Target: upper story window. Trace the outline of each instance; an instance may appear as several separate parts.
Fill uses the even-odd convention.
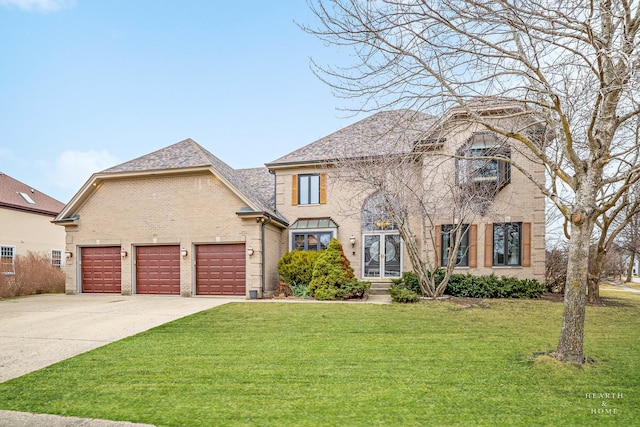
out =
[[[320,198],[320,176],[317,174],[311,174],[307,175],[298,175],[299,183],[298,187],[299,193],[298,200],[298,204],[319,204]]]
[[[0,272],[6,274],[12,274],[16,271],[14,269],[15,263],[15,247],[11,246],[0,246]]]
[[[320,173],[318,174],[305,174],[293,175],[292,188],[292,205],[305,205],[326,204],[326,173]]]
[[[473,135],[456,153],[458,157],[457,164],[457,180],[459,184],[468,185],[484,185],[499,190],[506,185],[510,183],[510,163],[499,158],[510,159],[510,148],[499,142],[496,135],[490,132],[480,132]]]
[[[55,249],[51,249],[51,262],[54,267],[62,268],[62,250]]]
[[[470,246],[469,235],[469,225],[465,224],[461,225],[459,231],[456,226],[449,224],[447,225],[442,225],[441,232],[441,266],[445,267],[448,265],[449,259],[454,254],[450,254],[450,251],[454,249],[456,237],[458,234],[460,241],[456,255],[456,266],[469,266],[469,250]]]

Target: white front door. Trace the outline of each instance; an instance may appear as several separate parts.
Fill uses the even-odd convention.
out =
[[[393,278],[401,276],[402,256],[401,237],[396,233],[363,234],[364,249],[363,254],[363,277],[370,278]]]

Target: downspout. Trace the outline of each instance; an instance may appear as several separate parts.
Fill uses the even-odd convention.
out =
[[[266,273],[265,268],[265,225],[271,222],[271,218],[269,215],[265,221],[264,217],[261,222],[261,293],[264,298],[265,288]]]
[[[272,218],[268,216],[266,221],[263,220],[261,226],[261,292],[264,297],[265,287],[266,274],[265,267],[265,225],[271,222]],[[277,178],[276,173],[273,169],[268,169],[269,173],[274,176],[273,185],[273,209],[277,214]]]

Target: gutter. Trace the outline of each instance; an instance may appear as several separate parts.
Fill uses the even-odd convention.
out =
[[[80,219],[80,215],[74,215],[74,216],[66,218],[60,219],[61,220],[56,220],[50,221],[54,224],[62,225],[67,224],[72,224],[76,223],[76,221]]]

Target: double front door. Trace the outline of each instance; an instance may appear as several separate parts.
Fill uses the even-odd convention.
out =
[[[401,253],[402,255],[401,240],[399,234],[394,233],[363,234],[364,249],[363,258],[363,265],[364,267],[363,276],[369,278],[387,278],[400,277],[402,272]]]

